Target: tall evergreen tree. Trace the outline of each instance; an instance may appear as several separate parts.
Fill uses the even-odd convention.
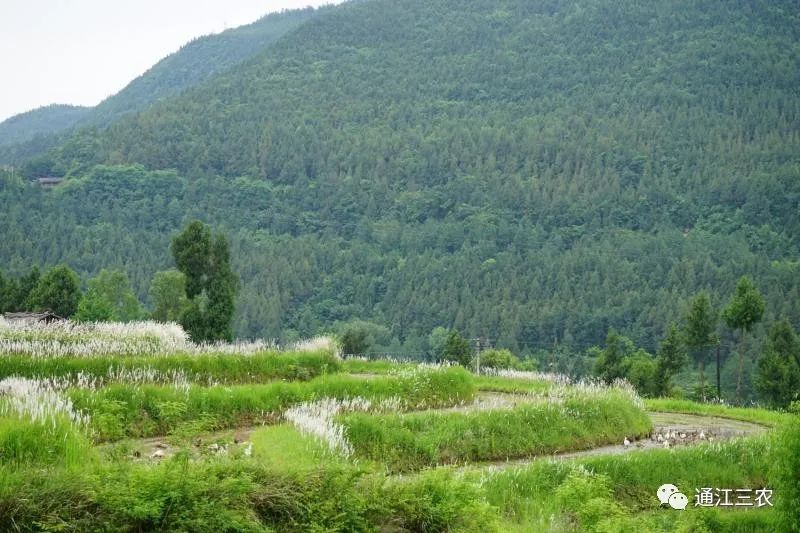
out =
[[[597,358],[594,368],[594,373],[601,378],[607,383],[611,383],[617,379],[626,378],[626,372],[624,359],[634,352],[634,347],[632,342],[612,328],[607,333],[604,349],[596,352]]]
[[[237,288],[237,280],[230,267],[230,252],[228,243],[223,235],[212,236],[210,228],[199,221],[194,221],[172,240],[172,251],[178,270],[184,274],[186,281],[186,296],[190,302],[181,318],[181,323],[195,342],[232,340],[233,336],[232,322],[235,310],[235,296]]]
[[[764,348],[762,356],[758,363],[758,370],[755,381],[755,385],[761,399],[772,407],[785,408],[793,401],[800,399],[800,341],[790,323],[785,319],[771,326]]]
[[[443,351],[443,358],[447,361],[457,363],[468,368],[470,367],[473,355],[473,350],[468,341],[461,336],[459,332],[454,330],[449,335]]]
[[[41,274],[38,266],[33,266],[29,273],[18,279],[14,285],[14,291],[7,311],[24,311],[32,309],[34,306],[31,297],[40,282]]]
[[[210,267],[207,279],[207,290],[208,300],[206,310],[206,324],[208,340],[232,341],[233,337],[232,323],[235,310],[235,298],[237,287],[237,283],[230,264],[230,249],[226,238],[219,234],[214,237],[210,252]]]
[[[656,359],[655,381],[654,388],[656,395],[668,395],[671,389],[671,377],[680,370],[686,362],[688,358],[685,342],[678,327],[674,324],[671,324],[665,337],[660,344]]]
[[[706,291],[701,291],[695,296],[690,305],[686,318],[685,342],[699,366],[701,398],[705,401],[705,363],[709,348],[717,342],[715,332],[718,316],[711,304],[710,297]]]
[[[15,289],[13,279],[7,279],[0,270],[0,314],[6,312],[9,308],[13,298],[13,294]]]
[[[186,294],[189,299],[193,299],[201,293],[206,286],[208,273],[211,267],[210,263],[211,257],[211,232],[208,226],[199,221],[193,221],[178,235],[172,241],[171,250],[178,270],[186,276]]]
[[[738,329],[740,334],[740,345],[738,359],[736,401],[741,402],[741,390],[744,362],[745,342],[746,334],[750,332],[753,326],[762,319],[765,309],[765,305],[762,297],[749,278],[745,276],[738,281],[735,292],[728,305],[723,311],[723,318],[727,326],[732,329]]]

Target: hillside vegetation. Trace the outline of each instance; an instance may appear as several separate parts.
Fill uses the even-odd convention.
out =
[[[0,124],[0,156],[0,163],[20,163],[32,157],[39,156],[63,140],[70,130],[81,127],[103,127],[123,117],[143,110],[152,104],[202,82],[262,52],[268,46],[316,14],[317,10],[306,8],[267,15],[254,23],[215,34],[194,39],[179,50],[163,59],[120,91],[91,108],[55,105],[45,107],[9,118]]]
[[[50,105],[16,115],[5,120],[0,125],[0,146],[27,141],[40,134],[56,133],[73,126],[91,110],[85,107],[66,105]]]
[[[200,218],[229,233],[241,280],[236,333],[243,336],[306,336],[357,317],[390,328],[383,345],[404,353],[423,353],[430,330],[442,324],[519,351],[563,345],[579,349],[600,342],[612,325],[652,351],[667,323],[680,317],[689,296],[702,287],[724,299],[740,275],[748,274],[767,299],[766,325],[778,316],[800,321],[799,202],[800,55],[798,14],[791,2],[570,2],[378,0],[341,5],[304,23],[252,60],[101,132],[83,130],[50,154],[48,165],[75,178],[53,194],[4,182],[2,223],[9,231],[0,246],[0,259],[17,273],[32,263],[66,261],[83,273],[123,264],[142,299],[153,271],[169,267],[163,254],[169,235],[189,219]],[[145,167],[92,167],[97,163],[141,164]]]

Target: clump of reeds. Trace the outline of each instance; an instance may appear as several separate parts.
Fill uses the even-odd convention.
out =
[[[84,426],[88,424],[89,418],[87,414],[75,409],[70,398],[62,394],[58,384],[48,380],[35,380],[13,377],[9,377],[0,381],[0,413],[4,416],[15,416],[36,423],[49,424],[55,427],[60,420],[67,420],[76,426]]]

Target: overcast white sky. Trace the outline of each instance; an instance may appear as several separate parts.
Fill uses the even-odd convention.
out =
[[[76,105],[94,105],[122,88],[157,62],[193,38],[252,22],[270,12],[339,2],[327,0],[0,0],[0,121],[19,113],[53,103],[64,103]]]

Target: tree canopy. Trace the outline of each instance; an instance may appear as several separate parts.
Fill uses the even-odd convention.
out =
[[[799,164],[800,72],[796,50],[800,15],[792,2],[646,2],[591,0],[582,3],[474,0],[378,0],[343,4],[305,21],[250,59],[102,129],[78,130],[46,155],[46,165],[71,178],[49,192],[0,171],[1,263],[9,276],[20,276],[33,264],[70,263],[86,280],[104,268],[125,267],[138,298],[146,298],[153,274],[173,266],[165,253],[172,236],[194,219],[202,219],[229,238],[232,268],[241,278],[233,326],[236,336],[278,338],[309,336],[358,318],[390,329],[386,345],[401,353],[428,353],[433,328],[457,329],[469,338],[491,336],[492,344],[523,355],[553,347],[575,353],[602,342],[612,327],[652,354],[668,324],[680,321],[690,300],[700,289],[730,295],[738,278],[746,274],[764,291],[766,324],[780,316],[800,324]]]

